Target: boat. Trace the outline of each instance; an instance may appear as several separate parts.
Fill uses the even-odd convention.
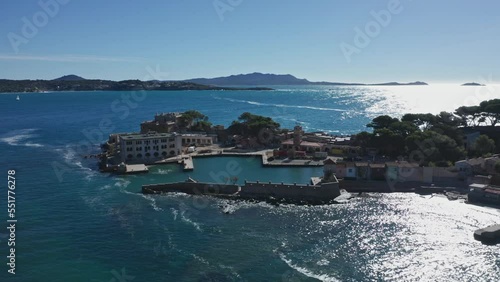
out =
[[[16,100],[19,101],[20,99],[19,95],[17,95]]]

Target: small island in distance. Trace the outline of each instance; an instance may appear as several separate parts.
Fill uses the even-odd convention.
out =
[[[460,86],[484,86],[486,85],[474,82],[469,82],[471,83],[465,83]]]

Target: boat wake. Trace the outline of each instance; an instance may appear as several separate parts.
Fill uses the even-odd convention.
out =
[[[347,111],[343,109],[333,108],[317,107],[311,106],[291,105],[281,104],[263,103],[254,101],[246,100],[242,100],[230,98],[224,98],[216,97],[214,96],[215,99],[228,100],[226,101],[234,102],[243,103],[260,106],[265,106],[283,108],[287,108],[308,109],[312,110],[329,111],[344,112]]]
[[[14,130],[0,136],[0,141],[12,146],[16,146],[37,147],[44,147],[44,145],[27,141],[27,140],[38,136],[39,135],[33,133],[38,130],[36,129],[22,129],[18,130]]]
[[[124,188],[130,184],[130,183],[128,180],[126,186],[121,186],[120,192],[131,195],[138,196],[147,200],[151,206],[155,211],[163,211],[163,209],[157,206],[155,198],[149,195],[147,195],[140,193],[136,193],[125,190]],[[115,187],[116,186],[120,187],[120,185],[125,185],[121,183],[115,183]]]
[[[77,156],[76,152],[69,147],[71,146],[66,146],[64,149],[60,148],[56,148],[55,151],[63,157],[64,163],[74,168],[75,168],[84,174],[85,174],[85,179],[89,182],[96,176],[99,174],[97,171],[88,167],[83,164],[79,156]]]
[[[334,282],[341,281],[333,277],[329,276],[325,274],[317,274],[306,268],[299,266],[298,265],[293,263],[290,259],[287,259],[285,255],[281,253],[279,255],[280,259],[284,262],[291,268],[304,275],[308,277],[317,279],[321,281],[330,282]]]
[[[186,215],[186,211],[181,211],[180,215],[180,219],[184,222],[193,226],[197,231],[201,232],[203,231],[199,223],[196,222],[191,219]]]

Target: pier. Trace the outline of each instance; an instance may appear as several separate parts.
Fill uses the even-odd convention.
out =
[[[182,159],[177,162],[181,164],[182,164],[184,172],[185,171],[190,171],[194,170],[194,166],[192,156],[187,156],[189,157],[182,157]]]
[[[317,185],[290,183],[255,182],[245,181],[244,185],[240,186],[232,184],[202,183],[189,179],[184,182],[142,185],[142,194],[159,194],[175,192],[179,192],[194,195],[207,195],[226,198],[245,200],[250,200],[265,201],[273,203],[317,204],[333,203],[340,194],[338,183],[335,179],[327,183],[321,183]]]

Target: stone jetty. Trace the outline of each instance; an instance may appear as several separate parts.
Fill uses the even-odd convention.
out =
[[[492,225],[485,228],[479,229],[474,232],[474,238],[486,244],[496,244],[500,243],[500,224],[494,224],[496,225]]]

